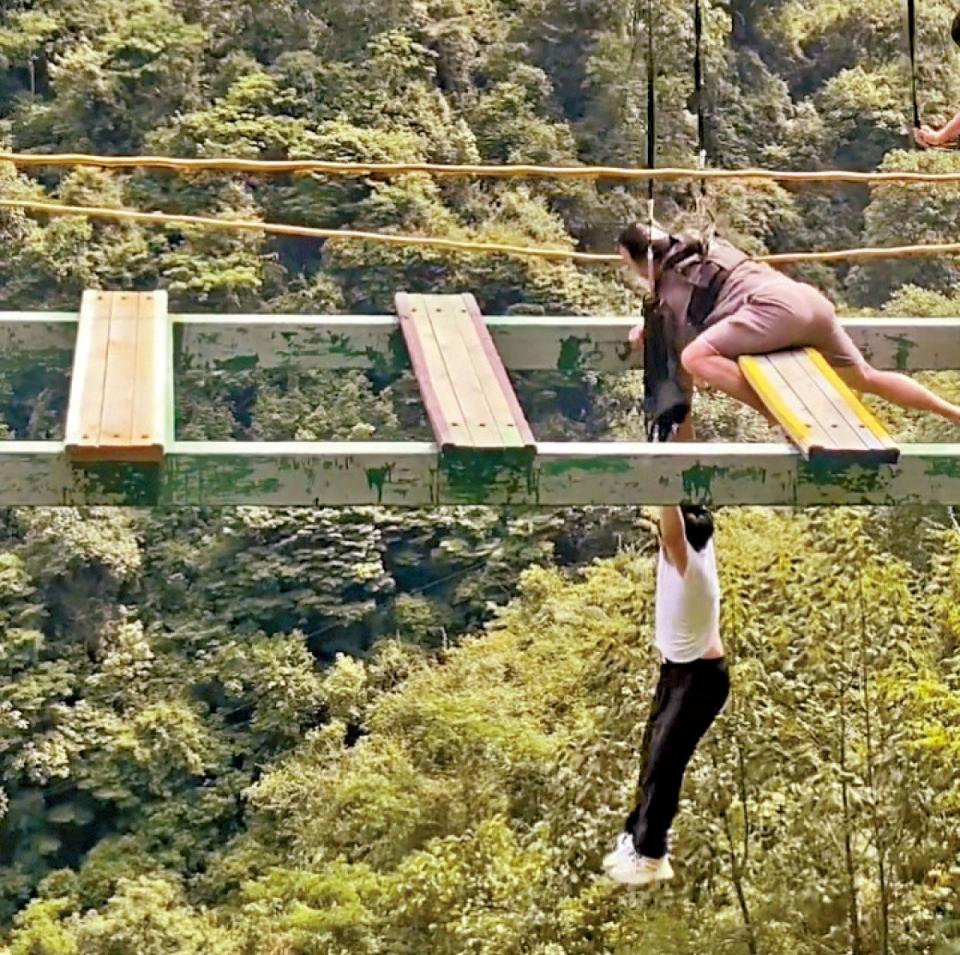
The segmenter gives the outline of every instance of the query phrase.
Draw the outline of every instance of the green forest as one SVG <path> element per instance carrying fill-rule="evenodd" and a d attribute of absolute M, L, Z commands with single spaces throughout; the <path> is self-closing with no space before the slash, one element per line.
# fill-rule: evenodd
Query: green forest
<path fill-rule="evenodd" d="M 650 891 L 628 891 L 604 879 L 600 866 L 633 800 L 639 745 L 656 671 L 652 632 L 656 514 L 632 508 L 523 512 L 476 508 L 227 510 L 15 509 L 0 510 L 0 954 L 16 955 L 960 955 L 960 514 L 935 506 L 812 510 L 726 508 L 717 513 L 724 635 L 732 665 L 732 699 L 690 767 L 676 829 L 675 881 Z M 627 0 L 0 0 L 0 151 L 396 162 L 642 165 L 647 151 L 647 3 Z M 628 314 L 640 301 L 616 271 L 535 260 L 43 216 L 0 209 L 0 309 L 76 310 L 82 289 L 168 289 L 175 311 L 389 314 L 395 291 L 474 292 L 487 314 Z M 913 149 L 904 0 L 704 0 L 709 163 L 726 168 L 960 171 L 960 152 Z M 45 167 L 28 174 L 0 163 L 0 197 L 610 252 L 621 227 L 646 213 L 646 187 L 586 182 L 189 174 Z M 410 376 L 180 369 L 178 434 L 195 440 L 389 440 L 429 435 Z M 754 253 L 953 241 L 960 235 L 960 187 L 802 187 L 728 181 L 710 188 L 707 209 L 722 233 Z M 515 383 L 540 440 L 642 439 L 638 375 L 523 374 Z M 798 271 L 853 314 L 960 315 L 960 261 L 928 258 Z M 691 166 L 698 152 L 693 80 L 693 0 L 655 0 L 653 25 L 660 161 Z M 62 440 L 69 369 L 0 353 L 0 431 L 11 440 Z M 949 38 L 955 2 L 918 2 L 919 95 L 924 121 L 937 126 L 960 109 L 960 53 Z M 717 398 L 697 400 L 700 435 L 720 441 L 763 437 L 761 419 Z M 874 406 L 901 441 L 956 441 L 948 424 Z M 658 217 L 679 227 L 695 223 L 694 192 L 682 182 L 658 188 Z M 960 376 L 926 374 L 940 393 L 960 400 Z"/>

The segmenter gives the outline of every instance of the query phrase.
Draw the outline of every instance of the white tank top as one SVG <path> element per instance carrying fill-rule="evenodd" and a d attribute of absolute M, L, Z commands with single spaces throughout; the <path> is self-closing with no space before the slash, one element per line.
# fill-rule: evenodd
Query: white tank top
<path fill-rule="evenodd" d="M 656 593 L 656 611 L 655 628 L 657 648 L 667 661 L 677 663 L 689 663 L 703 657 L 714 637 L 719 635 L 719 613 L 720 591 L 713 540 L 711 539 L 703 550 L 696 552 L 685 539 L 687 554 L 687 566 L 685 575 L 681 576 L 676 567 L 668 562 L 662 547 L 660 551 Z"/>

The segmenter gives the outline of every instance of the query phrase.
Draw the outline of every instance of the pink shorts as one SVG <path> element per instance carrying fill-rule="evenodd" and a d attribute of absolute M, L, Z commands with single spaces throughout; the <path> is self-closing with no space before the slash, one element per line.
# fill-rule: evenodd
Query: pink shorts
<path fill-rule="evenodd" d="M 741 306 L 706 329 L 697 339 L 707 342 L 720 355 L 735 361 L 741 355 L 762 354 L 799 347 L 815 347 L 833 367 L 847 367 L 865 363 L 863 356 L 838 320 L 832 303 L 813 286 L 784 279 L 768 283 L 747 294 Z"/>

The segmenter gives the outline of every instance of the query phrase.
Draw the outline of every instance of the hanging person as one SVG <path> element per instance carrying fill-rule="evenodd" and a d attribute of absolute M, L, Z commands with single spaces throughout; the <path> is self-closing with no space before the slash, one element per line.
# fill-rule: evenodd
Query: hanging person
<path fill-rule="evenodd" d="M 639 797 L 612 852 L 603 857 L 604 870 L 611 879 L 622 884 L 640 886 L 674 877 L 669 857 L 668 832 L 677 813 L 684 774 L 699 743 L 724 706 L 731 686 L 719 628 L 720 594 L 714 548 L 714 525 L 710 512 L 701 506 L 661 507 L 659 527 L 660 542 L 656 592 L 655 639 L 663 661 L 642 743 Z"/>
<path fill-rule="evenodd" d="M 813 286 L 793 280 L 765 264 L 754 261 L 728 242 L 715 238 L 706 249 L 696 236 L 659 234 L 653 239 L 654 295 L 676 326 L 683 370 L 692 377 L 735 398 L 776 423 L 740 370 L 737 358 L 802 347 L 815 347 L 851 389 L 876 395 L 905 409 L 931 412 L 960 425 L 960 407 L 946 401 L 906 375 L 875 369 L 869 364 L 839 322 L 832 303 Z M 650 231 L 638 222 L 625 229 L 618 239 L 619 251 L 628 268 L 642 280 L 647 274 Z M 631 345 L 639 348 L 643 341 L 643 326 L 637 326 L 630 334 Z"/>

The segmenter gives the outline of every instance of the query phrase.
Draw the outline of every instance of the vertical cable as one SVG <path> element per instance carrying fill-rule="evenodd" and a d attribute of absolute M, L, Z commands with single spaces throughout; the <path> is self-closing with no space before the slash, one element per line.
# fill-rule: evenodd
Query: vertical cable
<path fill-rule="evenodd" d="M 694 35 L 695 39 L 694 58 L 694 81 L 697 116 L 698 142 L 698 168 L 702 170 L 706 168 L 708 154 L 703 53 L 703 17 L 701 0 L 694 0 Z M 708 189 L 706 179 L 701 179 L 695 202 L 696 206 L 697 226 L 702 240 L 706 237 L 705 207 Z"/>
<path fill-rule="evenodd" d="M 911 75 L 911 84 L 913 119 L 913 129 L 920 129 L 921 121 L 918 97 L 917 37 L 916 26 L 916 9 L 915 0 L 907 0 L 907 17 L 909 54 Z"/>
<path fill-rule="evenodd" d="M 655 89 L 656 73 L 654 55 L 654 25 L 653 0 L 647 0 L 647 168 L 652 171 L 656 169 L 657 164 L 656 145 L 656 93 Z M 652 294 L 655 286 L 653 242 L 655 223 L 655 186 L 653 178 L 648 180 L 648 216 L 649 238 L 647 254 L 648 277 Z"/>
<path fill-rule="evenodd" d="M 695 36 L 694 71 L 695 96 L 697 108 L 698 150 L 701 160 L 701 164 L 705 166 L 708 149 L 707 144 L 707 129 L 704 96 L 703 39 L 703 24 L 701 0 L 694 0 L 694 32 Z M 706 185 L 705 181 L 701 181 L 705 190 Z"/>

